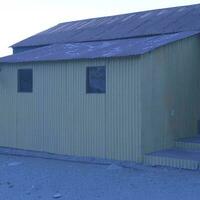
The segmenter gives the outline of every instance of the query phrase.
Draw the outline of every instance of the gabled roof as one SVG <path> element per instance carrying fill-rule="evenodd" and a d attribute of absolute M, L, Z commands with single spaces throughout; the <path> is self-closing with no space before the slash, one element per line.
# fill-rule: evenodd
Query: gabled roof
<path fill-rule="evenodd" d="M 170 8 L 148 11 L 134 13 L 114 16 L 82 20 L 58 24 L 58 25 L 45 31 L 38 34 L 13 45 L 13 47 L 18 47 L 37 46 L 53 44 L 57 44 L 78 42 L 101 41 L 109 40 L 130 38 L 137 37 L 145 37 L 155 35 L 159 35 L 175 33 L 179 32 L 192 31 L 200 30 L 200 4 L 196 5 L 186 6 L 180 7 Z"/>
<path fill-rule="evenodd" d="M 12 46 L 15 47 L 33 47 L 45 45 L 45 47 L 41 47 L 6 57 L 0 59 L 0 63 L 11 63 L 26 62 L 47 61 L 68 60 L 77 59 L 86 59 L 99 58 L 116 57 L 142 55 L 157 48 L 182 39 L 199 34 L 200 34 L 200 4 L 196 5 L 155 10 L 122 15 L 84 20 L 59 24 L 57 26 L 40 33 Z"/>
<path fill-rule="evenodd" d="M 147 37 L 126 39 L 120 40 L 102 41 L 94 42 L 76 43 L 60 44 L 56 44 L 43 47 L 9 56 L 0 59 L 0 63 L 14 63 L 27 62 L 48 61 L 68 60 L 79 59 L 86 59 L 99 58 L 116 57 L 127 56 L 140 55 L 146 53 L 155 49 L 161 46 L 163 46 L 175 41 L 183 39 L 200 33 L 200 31 L 196 32 L 192 31 L 193 32 L 183 32 L 179 33 L 162 35 Z"/>

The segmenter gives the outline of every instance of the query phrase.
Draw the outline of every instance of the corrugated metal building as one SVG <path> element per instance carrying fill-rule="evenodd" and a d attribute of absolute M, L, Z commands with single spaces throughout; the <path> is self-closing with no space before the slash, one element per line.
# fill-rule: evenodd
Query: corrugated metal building
<path fill-rule="evenodd" d="M 128 160 L 140 162 L 144 160 L 144 154 L 172 147 L 179 138 L 194 136 L 197 134 L 197 123 L 200 118 L 200 69 L 199 65 L 200 45 L 200 23 L 197 19 L 200 14 L 200 5 L 189 6 L 149 11 L 116 16 L 62 23 L 46 31 L 42 32 L 12 46 L 15 54 L 0 59 L 0 146 L 48 152 L 62 154 L 123 160 Z"/>

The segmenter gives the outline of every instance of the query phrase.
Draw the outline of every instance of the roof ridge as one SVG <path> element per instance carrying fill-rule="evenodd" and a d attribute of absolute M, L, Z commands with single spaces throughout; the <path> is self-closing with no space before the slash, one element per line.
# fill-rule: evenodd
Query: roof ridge
<path fill-rule="evenodd" d="M 199 5 L 200 7 L 200 3 L 196 3 L 196 4 L 185 5 L 181 6 L 166 7 L 155 9 L 145 10 L 133 12 L 127 13 L 118 14 L 105 16 L 94 17 L 82 19 L 75 20 L 63 22 L 61 23 L 59 23 L 55 26 L 59 25 L 63 25 L 69 23 L 77 22 L 81 22 L 90 20 L 99 19 L 115 17 L 124 16 L 126 15 L 139 14 L 147 12 L 159 11 L 166 10 L 175 9 L 179 8 L 190 7 Z"/>

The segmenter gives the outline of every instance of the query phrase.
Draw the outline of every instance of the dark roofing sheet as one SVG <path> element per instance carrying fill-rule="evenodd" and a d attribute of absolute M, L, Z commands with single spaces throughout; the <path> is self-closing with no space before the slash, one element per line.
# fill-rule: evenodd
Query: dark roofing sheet
<path fill-rule="evenodd" d="M 159 47 L 170 43 L 179 40 L 198 34 L 200 31 L 198 32 L 184 32 L 180 33 L 163 35 L 147 37 L 118 40 L 107 41 L 91 42 L 79 43 L 57 44 L 35 49 L 36 50 L 32 50 L 5 57 L 0 59 L 0 63 L 10 63 L 42 61 L 70 60 L 77 59 L 105 58 L 110 57 L 116 57 L 127 56 L 140 55 L 146 53 L 155 49 Z"/>
<path fill-rule="evenodd" d="M 66 43 L 94 41 L 98 41 L 116 39 L 128 38 L 142 36 L 147 36 L 161 34 L 174 33 L 178 32 L 200 30 L 200 4 L 197 5 L 187 6 L 155 10 L 121 15 L 108 17 L 97 18 L 78 21 L 63 23 L 22 41 L 12 46 L 14 47 L 27 46 L 33 46 L 50 44 L 61 43 Z"/>

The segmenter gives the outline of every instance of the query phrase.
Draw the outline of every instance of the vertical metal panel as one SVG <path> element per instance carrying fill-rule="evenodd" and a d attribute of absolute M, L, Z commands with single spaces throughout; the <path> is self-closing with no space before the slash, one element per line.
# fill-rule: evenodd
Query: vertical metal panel
<path fill-rule="evenodd" d="M 120 60 L 110 60 L 108 71 L 107 87 L 106 102 L 106 151 L 107 157 L 115 159 L 126 160 L 130 160 L 141 161 L 141 116 L 140 83 L 140 69 L 139 64 L 140 62 L 138 58 L 133 59 L 129 58 L 124 58 L 123 62 L 120 62 Z"/>
<path fill-rule="evenodd" d="M 17 90 L 17 86 L 14 87 L 13 83 L 17 81 L 17 76 L 15 73 L 15 69 L 13 68 L 8 68 L 5 70 L 1 70 L 0 75 L 0 116 L 1 114 L 0 121 L 0 146 L 16 147 L 16 98 L 13 98 L 13 93 Z"/>
<path fill-rule="evenodd" d="M 135 59 L 124 59 L 107 59 L 58 62 L 18 64 L 5 65 L 2 67 L 1 80 L 5 80 L 5 84 L 1 85 L 0 99 L 2 99 L 1 106 L 5 113 L 9 113 L 8 117 L 1 115 L 1 122 L 5 123 L 1 131 L 0 138 L 5 138 L 6 133 L 8 138 L 1 141 L 1 146 L 11 146 L 26 149 L 37 150 L 56 153 L 83 156 L 119 159 L 122 160 L 135 160 L 139 161 L 141 157 L 140 116 L 140 75 L 138 63 Z M 106 94 L 86 94 L 86 66 L 106 66 L 106 75 L 107 83 Z M 17 93 L 17 70 L 23 68 L 33 68 L 33 93 Z M 10 98 L 11 103 L 7 104 Z"/>
<path fill-rule="evenodd" d="M 42 97 L 41 97 L 43 93 L 42 87 L 37 86 L 39 85 L 37 84 L 42 85 L 40 82 L 42 77 L 38 70 L 37 66 L 33 64 L 33 65 L 28 64 L 26 65 L 21 65 L 19 64 L 15 66 L 12 65 L 8 68 L 14 68 L 16 75 L 18 69 L 28 68 L 32 68 L 33 70 L 33 92 L 31 93 L 18 93 L 16 88 L 13 93 L 13 98 L 15 98 L 16 104 L 16 134 L 17 136 L 16 145 L 18 148 L 35 150 L 42 150 L 42 146 L 43 138 L 39 135 L 42 135 L 43 131 L 43 104 Z M 17 81 L 12 83 L 13 84 L 14 89 L 17 85 Z M 7 70 L 6 66 L 3 70 Z"/>
<path fill-rule="evenodd" d="M 142 89 L 141 87 L 142 95 L 142 139 L 143 152 L 146 153 L 170 147 L 174 145 L 174 141 L 178 138 L 192 136 L 197 134 L 197 121 L 200 116 L 199 108 L 200 96 L 200 80 L 199 76 L 200 72 L 199 63 L 200 41 L 198 37 L 192 37 L 161 48 L 151 53 L 144 55 L 142 60 L 144 64 L 142 66 Z"/>

